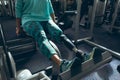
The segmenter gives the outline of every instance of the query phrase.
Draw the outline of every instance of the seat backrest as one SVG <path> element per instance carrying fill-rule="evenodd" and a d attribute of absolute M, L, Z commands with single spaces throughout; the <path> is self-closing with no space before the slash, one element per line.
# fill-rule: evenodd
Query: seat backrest
<path fill-rule="evenodd" d="M 10 71 L 12 71 L 11 66 L 11 62 L 9 58 L 9 54 L 8 56 L 7 52 L 8 54 L 6 44 L 6 38 L 5 40 L 3 29 L 1 23 L 0 26 L 0 36 L 2 37 L 1 41 L 2 45 L 0 48 L 3 53 L 3 62 L 5 67 L 6 73 L 10 78 L 11 76 L 10 77 L 11 73 L 13 74 L 15 74 Z M 15 77 L 15 76 L 14 75 L 14 77 Z"/>
<path fill-rule="evenodd" d="M 4 32 L 1 24 L 0 25 L 0 35 L 2 38 L 2 42 L 1 40 L 2 44 L 3 48 L 2 46 L 5 57 L 4 59 L 7 65 L 10 75 L 10 77 L 16 78 L 16 68 L 14 60 L 10 52 L 9 53 L 6 45 L 6 40 L 4 36 Z"/>

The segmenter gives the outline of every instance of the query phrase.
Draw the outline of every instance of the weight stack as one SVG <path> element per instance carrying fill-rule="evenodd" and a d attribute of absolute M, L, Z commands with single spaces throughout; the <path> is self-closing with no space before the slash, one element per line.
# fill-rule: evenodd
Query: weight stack
<path fill-rule="evenodd" d="M 24 37 L 26 38 L 21 38 L 7 41 L 6 43 L 9 51 L 10 51 L 17 65 L 17 63 L 19 63 L 23 62 L 27 60 L 32 56 L 33 56 L 34 53 L 35 55 L 36 48 L 36 44 L 33 38 L 27 37 L 28 38 Z"/>

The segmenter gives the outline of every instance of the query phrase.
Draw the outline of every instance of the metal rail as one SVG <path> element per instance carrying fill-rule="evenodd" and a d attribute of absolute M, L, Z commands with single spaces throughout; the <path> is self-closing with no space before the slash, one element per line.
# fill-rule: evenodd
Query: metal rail
<path fill-rule="evenodd" d="M 119 59 L 120 59 L 120 53 L 114 51 L 105 47 L 100 45 L 88 40 L 83 40 L 86 42 L 90 44 L 100 48 L 104 50 L 109 51 L 112 55 L 113 56 Z"/>

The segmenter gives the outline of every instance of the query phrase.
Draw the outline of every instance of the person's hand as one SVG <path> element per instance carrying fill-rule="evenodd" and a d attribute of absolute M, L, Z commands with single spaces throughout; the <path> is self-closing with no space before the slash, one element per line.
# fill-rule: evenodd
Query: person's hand
<path fill-rule="evenodd" d="M 17 37 L 26 37 L 27 35 L 25 31 L 24 31 L 22 27 L 16 27 L 16 31 Z"/>
<path fill-rule="evenodd" d="M 20 27 L 16 27 L 16 33 L 18 37 L 20 33 Z"/>

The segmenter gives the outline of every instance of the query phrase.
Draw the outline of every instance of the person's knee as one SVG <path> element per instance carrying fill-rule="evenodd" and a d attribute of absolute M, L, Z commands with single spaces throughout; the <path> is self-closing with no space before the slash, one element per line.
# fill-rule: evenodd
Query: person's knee
<path fill-rule="evenodd" d="M 69 39 L 65 36 L 67 35 L 61 34 L 60 36 L 61 40 L 64 40 Z"/>

